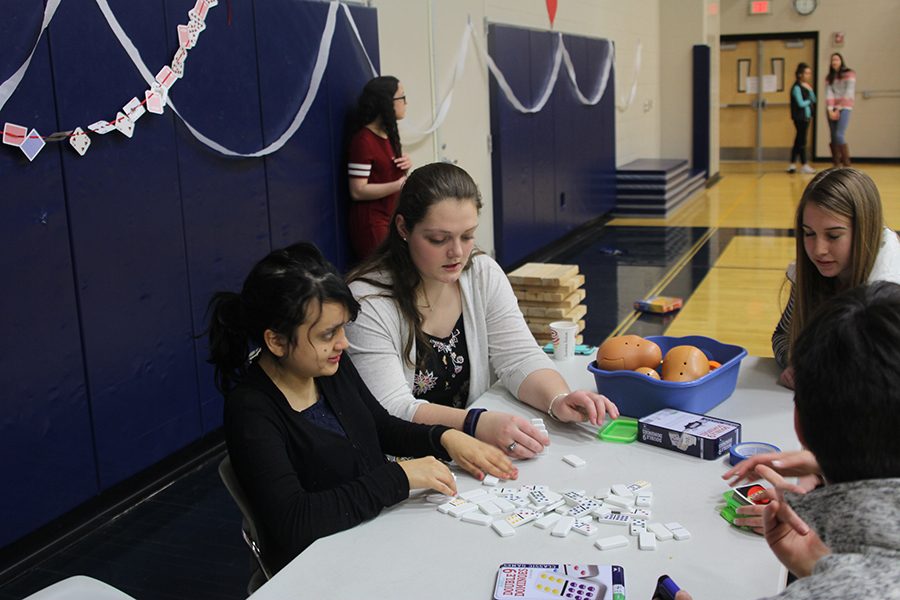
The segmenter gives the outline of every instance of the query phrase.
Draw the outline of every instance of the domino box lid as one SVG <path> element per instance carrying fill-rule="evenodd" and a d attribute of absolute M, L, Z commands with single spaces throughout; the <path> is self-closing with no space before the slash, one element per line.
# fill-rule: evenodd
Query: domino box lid
<path fill-rule="evenodd" d="M 623 567 L 615 565 L 535 563 L 504 563 L 499 566 L 493 600 L 534 600 L 556 597 L 583 600 L 602 600 L 613 597 L 613 593 L 625 595 Z"/>
<path fill-rule="evenodd" d="M 739 423 L 679 410 L 666 408 L 641 418 L 638 422 L 639 428 L 638 441 L 708 460 L 712 460 L 728 452 L 730 448 L 741 441 L 741 427 Z"/>

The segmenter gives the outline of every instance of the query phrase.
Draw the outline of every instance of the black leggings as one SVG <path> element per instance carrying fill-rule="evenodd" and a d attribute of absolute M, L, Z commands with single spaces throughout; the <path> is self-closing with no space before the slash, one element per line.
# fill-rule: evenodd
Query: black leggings
<path fill-rule="evenodd" d="M 801 164 L 806 164 L 806 150 L 805 150 L 807 134 L 810 121 L 809 120 L 801 121 L 794 120 L 793 122 L 796 130 L 796 135 L 792 149 L 790 162 L 794 162 L 795 157 L 798 157 Z"/>

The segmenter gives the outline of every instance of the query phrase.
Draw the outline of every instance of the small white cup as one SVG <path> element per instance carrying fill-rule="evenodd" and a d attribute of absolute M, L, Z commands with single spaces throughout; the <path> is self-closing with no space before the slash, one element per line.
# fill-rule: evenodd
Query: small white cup
<path fill-rule="evenodd" d="M 575 353 L 576 337 L 578 327 L 577 324 L 569 321 L 556 321 L 549 324 L 552 342 L 554 350 L 553 356 L 555 360 L 566 360 L 574 358 Z"/>

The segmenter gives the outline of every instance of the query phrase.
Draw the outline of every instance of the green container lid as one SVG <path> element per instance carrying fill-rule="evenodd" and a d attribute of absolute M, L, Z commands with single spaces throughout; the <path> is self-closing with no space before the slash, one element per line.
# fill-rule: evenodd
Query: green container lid
<path fill-rule="evenodd" d="M 618 443 L 629 443 L 633 442 L 637 439 L 638 429 L 638 423 L 637 419 L 628 417 L 621 417 L 607 423 L 598 433 L 598 438 L 604 441 Z"/>

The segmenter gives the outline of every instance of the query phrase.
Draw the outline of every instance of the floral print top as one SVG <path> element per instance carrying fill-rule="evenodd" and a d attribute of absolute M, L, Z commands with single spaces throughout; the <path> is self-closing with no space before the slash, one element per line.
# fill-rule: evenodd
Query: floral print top
<path fill-rule="evenodd" d="M 422 348 L 418 342 L 416 347 L 417 367 L 413 384 L 413 394 L 416 398 L 439 404 L 456 408 L 466 408 L 469 388 L 469 374 L 468 353 L 462 315 L 460 315 L 449 336 L 442 338 L 426 335 L 429 339 L 430 347 Z"/>

